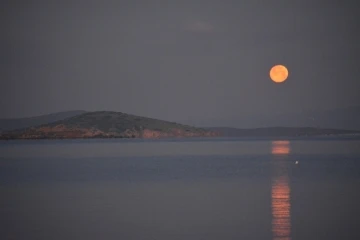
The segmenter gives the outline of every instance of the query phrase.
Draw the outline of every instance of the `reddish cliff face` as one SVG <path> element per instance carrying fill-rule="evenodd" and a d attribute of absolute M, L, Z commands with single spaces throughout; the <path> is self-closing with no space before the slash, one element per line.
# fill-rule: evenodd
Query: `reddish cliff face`
<path fill-rule="evenodd" d="M 54 127 L 48 127 L 32 128 L 25 131 L 19 134 L 18 138 L 25 139 L 49 138 L 89 138 L 98 136 L 102 135 L 106 136 L 107 134 L 97 129 L 89 129 L 73 128 L 69 128 L 63 125 L 58 125 Z"/>
<path fill-rule="evenodd" d="M 202 132 L 194 132 L 186 131 L 179 129 L 172 129 L 172 130 L 168 132 L 163 132 L 154 130 L 144 129 L 142 133 L 142 138 L 154 138 L 173 137 L 205 137 L 218 136 L 218 134 L 214 132 L 210 132 L 206 131 Z"/>
<path fill-rule="evenodd" d="M 210 137 L 219 136 L 219 134 L 214 132 L 206 131 L 187 131 L 180 129 L 174 128 L 166 132 L 162 131 L 152 130 L 148 129 L 138 130 L 132 129 L 128 129 L 121 133 L 115 132 L 105 132 L 98 129 L 71 128 L 61 124 L 53 127 L 45 127 L 33 128 L 14 134 L 5 134 L 3 138 L 30 139 L 41 139 L 45 138 L 50 139 L 61 139 L 84 138 L 144 138 L 148 139 L 159 138 L 184 137 Z"/>

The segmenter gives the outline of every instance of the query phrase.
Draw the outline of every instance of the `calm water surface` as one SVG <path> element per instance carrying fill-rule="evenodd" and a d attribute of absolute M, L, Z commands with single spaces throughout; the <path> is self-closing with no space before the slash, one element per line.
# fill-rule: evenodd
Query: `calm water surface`
<path fill-rule="evenodd" d="M 280 141 L 239 139 L 146 141 L 140 140 L 74 140 L 52 141 L 12 141 L 0 142 L 0 239 L 107 239 L 162 240 L 262 239 L 282 240 L 360 239 L 360 193 L 360 140 L 359 139 L 284 140 Z"/>

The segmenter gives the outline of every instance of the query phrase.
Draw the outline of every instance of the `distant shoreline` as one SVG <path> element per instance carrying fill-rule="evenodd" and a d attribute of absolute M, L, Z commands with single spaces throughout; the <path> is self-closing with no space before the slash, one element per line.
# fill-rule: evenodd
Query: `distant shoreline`
<path fill-rule="evenodd" d="M 196 127 L 183 124 L 145 117 L 137 116 L 120 112 L 101 111 L 95 112 L 87 112 L 83 113 L 79 112 L 56 115 L 56 119 L 47 117 L 35 122 L 27 123 L 27 127 L 10 130 L 5 130 L 0 133 L 0 140 L 42 140 L 89 139 L 166 139 L 217 138 L 221 137 L 230 138 L 264 138 L 271 139 L 288 138 L 331 137 L 360 135 L 360 131 L 354 130 L 325 128 L 303 127 L 267 127 L 246 129 L 242 128 L 222 127 Z"/>
<path fill-rule="evenodd" d="M 341 139 L 352 140 L 360 140 L 360 134 L 333 134 L 329 135 L 295 136 L 211 136 L 205 137 L 201 136 L 187 137 L 166 137 L 154 138 L 118 137 L 89 137 L 67 138 L 0 138 L 0 141 L 43 141 L 47 140 L 51 141 L 62 140 L 60 141 L 73 140 L 122 140 L 126 141 L 130 140 L 139 141 L 137 140 L 152 141 L 160 141 L 164 140 L 177 141 L 187 141 L 196 140 L 194 141 L 202 140 L 206 141 L 219 140 L 228 140 L 232 141 L 243 140 L 247 140 L 251 141 L 256 140 L 267 140 L 271 141 L 284 140 L 318 140 L 316 139 L 325 140 Z"/>

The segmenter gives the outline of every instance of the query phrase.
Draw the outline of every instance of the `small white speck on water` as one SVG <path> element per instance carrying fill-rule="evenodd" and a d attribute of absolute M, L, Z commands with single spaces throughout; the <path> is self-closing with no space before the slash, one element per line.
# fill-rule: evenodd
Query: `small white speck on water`
<path fill-rule="evenodd" d="M 295 160 L 295 164 L 298 164 L 300 162 L 296 161 Z"/>

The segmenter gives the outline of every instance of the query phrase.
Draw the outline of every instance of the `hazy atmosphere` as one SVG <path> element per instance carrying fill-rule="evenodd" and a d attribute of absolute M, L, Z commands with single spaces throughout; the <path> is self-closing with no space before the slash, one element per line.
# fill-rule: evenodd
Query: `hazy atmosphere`
<path fill-rule="evenodd" d="M 92 0 L 4 0 L 0 8 L 0 239 L 13 240 L 83 240 L 170 240 L 231 240 L 235 239 L 258 240 L 323 240 L 360 239 L 359 217 L 360 209 L 360 64 L 359 8 L 355 1 L 325 0 L 242 0 L 173 1 L 129 0 L 108 1 Z"/>
<path fill-rule="evenodd" d="M 104 110 L 119 111 L 144 116 L 199 125 L 235 125 L 243 117 L 295 112 L 312 109 L 320 110 L 359 105 L 360 49 L 358 31 L 358 11 L 355 1 L 156 1 L 77 1 L 67 3 L 60 1 L 2 1 L 0 27 L 2 31 L 0 41 L 1 61 L 0 118 L 24 117 L 70 110 L 84 110 L 89 111 Z M 289 79 L 281 84 L 274 84 L 269 77 L 269 69 L 276 64 L 285 64 L 289 70 Z"/>

